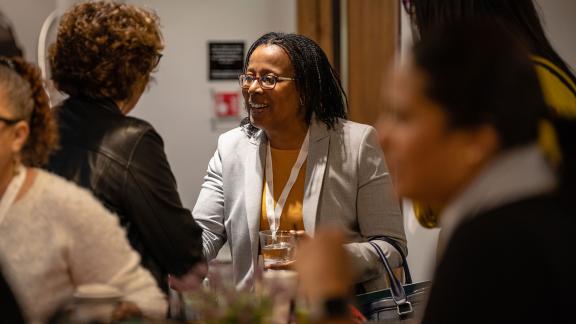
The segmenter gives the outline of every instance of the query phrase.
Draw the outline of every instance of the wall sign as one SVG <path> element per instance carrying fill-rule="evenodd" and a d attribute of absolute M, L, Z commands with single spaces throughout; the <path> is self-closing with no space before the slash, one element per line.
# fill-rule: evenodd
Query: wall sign
<path fill-rule="evenodd" d="M 235 91 L 222 91 L 213 93 L 214 101 L 214 108 L 215 116 L 220 117 L 238 117 L 240 112 L 240 96 L 239 92 Z"/>
<path fill-rule="evenodd" d="M 209 80 L 237 80 L 238 76 L 242 71 L 244 55 L 244 42 L 209 42 L 208 46 L 209 50 Z"/>

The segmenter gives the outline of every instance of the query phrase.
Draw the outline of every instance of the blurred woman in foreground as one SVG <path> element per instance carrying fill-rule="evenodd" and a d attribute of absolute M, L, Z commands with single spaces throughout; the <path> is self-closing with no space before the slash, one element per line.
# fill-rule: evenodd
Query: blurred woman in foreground
<path fill-rule="evenodd" d="M 548 111 L 532 61 L 522 45 L 504 30 L 484 23 L 450 25 L 430 35 L 415 46 L 412 63 L 398 75 L 392 93 L 394 104 L 391 127 L 382 143 L 395 170 L 398 194 L 441 208 L 439 220 L 445 245 L 440 247 L 440 257 L 429 302 L 424 318 L 424 323 L 470 322 L 536 322 L 564 318 L 576 303 L 564 293 L 576 289 L 576 282 L 572 274 L 576 271 L 576 259 L 568 257 L 576 240 L 575 222 L 562 207 L 556 195 L 558 186 L 557 176 L 537 145 L 538 124 Z M 541 298 L 554 295 L 555 311 L 540 307 Z M 500 299 L 504 308 L 486 313 L 485 303 Z M 550 280 L 562 282 L 563 286 L 545 285 Z M 505 291 L 515 292 L 512 297 Z"/>
<path fill-rule="evenodd" d="M 20 303 L 27 320 L 31 322 L 44 322 L 65 302 L 70 298 L 79 285 L 99 283 L 113 286 L 121 291 L 126 301 L 132 302 L 147 316 L 160 318 L 165 316 L 167 302 L 150 274 L 140 266 L 138 254 L 131 248 L 116 218 L 97 202 L 90 193 L 58 177 L 36 168 L 46 162 L 57 141 L 56 128 L 39 75 L 39 71 L 20 59 L 0 57 L 0 251 L 6 276 Z"/>
<path fill-rule="evenodd" d="M 571 213 L 559 196 L 567 187 L 561 187 L 556 174 L 537 144 L 539 121 L 548 114 L 538 79 L 528 54 L 516 39 L 503 30 L 483 23 L 453 25 L 431 34 L 415 46 L 412 60 L 396 76 L 391 93 L 393 108 L 386 116 L 386 131 L 381 143 L 391 166 L 395 171 L 395 182 L 399 195 L 440 207 L 439 221 L 442 228 L 443 242 L 428 304 L 423 319 L 424 323 L 564 322 L 571 317 L 576 301 L 570 295 L 576 288 L 576 259 L 571 257 L 576 240 L 576 225 Z M 334 277 L 325 273 L 342 262 L 322 257 L 335 253 L 312 253 L 308 247 L 303 253 L 315 256 L 307 259 L 308 263 L 324 264 L 320 268 L 327 279 Z M 305 277 L 313 276 L 315 267 L 309 265 L 300 274 Z M 316 281 L 317 290 L 339 281 Z M 550 300 L 554 308 L 541 306 L 544 300 Z M 328 245 L 316 244 L 328 250 Z"/>
<path fill-rule="evenodd" d="M 560 118 L 573 122 L 576 118 L 576 76 L 574 72 L 556 51 L 547 37 L 541 22 L 537 8 L 533 0 L 446 0 L 442 1 L 430 0 L 403 0 L 404 7 L 411 19 L 415 38 L 423 39 L 434 33 L 434 28 L 446 24 L 484 19 L 488 20 L 493 24 L 498 24 L 515 36 L 529 51 L 541 85 L 545 101 L 552 113 Z M 539 142 L 547 157 L 556 165 L 561 164 L 562 157 L 557 142 L 557 135 L 548 123 L 542 122 L 540 126 L 539 137 Z M 436 227 L 438 221 L 434 206 L 428 206 L 418 203 L 414 203 L 416 217 L 424 227 Z"/>

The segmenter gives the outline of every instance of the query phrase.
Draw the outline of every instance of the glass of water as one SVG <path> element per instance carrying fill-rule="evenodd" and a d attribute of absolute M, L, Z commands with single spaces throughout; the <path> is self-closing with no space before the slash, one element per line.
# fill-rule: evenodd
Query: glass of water
<path fill-rule="evenodd" d="M 296 244 L 295 235 L 289 231 L 276 231 L 274 236 L 271 230 L 259 231 L 261 251 L 263 257 L 265 269 L 274 264 L 280 264 L 295 260 L 294 259 L 294 255 Z"/>

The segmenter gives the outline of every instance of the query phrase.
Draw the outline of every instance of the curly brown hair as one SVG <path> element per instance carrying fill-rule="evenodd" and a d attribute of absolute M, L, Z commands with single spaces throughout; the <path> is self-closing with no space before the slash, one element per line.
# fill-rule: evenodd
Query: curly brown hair
<path fill-rule="evenodd" d="M 86 95 L 92 97 L 106 97 L 116 100 L 125 100 L 131 98 L 134 85 L 144 77 L 147 78 L 157 65 L 163 45 L 158 16 L 154 12 L 133 5 L 117 3 L 113 1 L 96 1 L 77 4 L 66 12 L 61 20 L 56 41 L 50 48 L 50 61 L 52 78 L 59 90 L 70 95 Z"/>
<path fill-rule="evenodd" d="M 7 58 L 1 57 L 0 62 L 0 88 L 3 100 L 17 120 L 27 120 L 30 130 L 29 136 L 21 152 L 21 161 L 24 165 L 32 167 L 39 167 L 48 162 L 50 154 L 58 145 L 58 131 L 56 122 L 50 109 L 48 96 L 43 86 L 40 70 L 34 66 L 17 57 Z"/>

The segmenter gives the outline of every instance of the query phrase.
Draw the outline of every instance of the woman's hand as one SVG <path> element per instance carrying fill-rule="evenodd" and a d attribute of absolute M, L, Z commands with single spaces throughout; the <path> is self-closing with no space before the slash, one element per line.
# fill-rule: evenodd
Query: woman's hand
<path fill-rule="evenodd" d="M 300 286 L 305 294 L 313 301 L 317 301 L 336 296 L 347 296 L 353 283 L 353 273 L 349 258 L 343 247 L 345 240 L 344 236 L 340 232 L 333 230 L 325 230 L 318 233 L 313 240 L 308 240 L 300 243 L 296 258 L 298 260 L 295 267 L 299 274 Z"/>
<path fill-rule="evenodd" d="M 295 268 L 296 261 L 286 261 L 288 262 L 278 263 L 274 263 L 264 267 L 265 270 L 294 270 Z"/>
<path fill-rule="evenodd" d="M 182 276 L 178 277 L 172 276 L 174 275 L 169 275 L 168 280 L 169 286 L 170 288 L 180 292 L 198 290 L 202 285 L 202 283 L 208 272 L 208 265 L 204 262 L 200 262 L 193 267 L 188 273 Z"/>
<path fill-rule="evenodd" d="M 290 230 L 290 234 L 293 234 L 295 237 L 297 244 L 308 241 L 311 239 L 311 235 L 310 237 L 304 230 Z"/>

